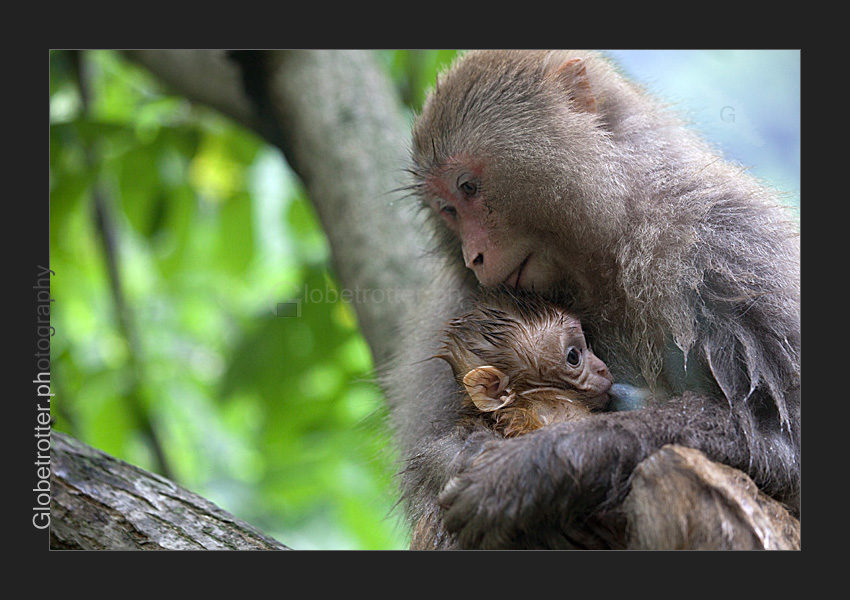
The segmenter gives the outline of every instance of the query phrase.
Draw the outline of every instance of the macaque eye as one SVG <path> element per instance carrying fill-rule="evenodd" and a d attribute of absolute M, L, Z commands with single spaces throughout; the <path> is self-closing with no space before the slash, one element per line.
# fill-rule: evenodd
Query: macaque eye
<path fill-rule="evenodd" d="M 454 219 L 457 215 L 457 209 L 450 204 L 442 200 L 438 200 L 436 206 L 438 212 Z"/>
<path fill-rule="evenodd" d="M 578 348 L 574 347 L 570 347 L 567 351 L 566 358 L 567 364 L 573 367 L 579 366 L 581 362 L 581 352 Z"/>
<path fill-rule="evenodd" d="M 463 175 L 457 179 L 457 188 L 467 197 L 473 197 L 479 192 L 479 184 L 476 179 L 468 175 Z"/>

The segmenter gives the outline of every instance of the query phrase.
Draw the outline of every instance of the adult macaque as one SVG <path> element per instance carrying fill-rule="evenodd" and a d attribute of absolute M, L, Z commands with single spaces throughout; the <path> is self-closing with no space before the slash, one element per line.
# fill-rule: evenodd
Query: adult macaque
<path fill-rule="evenodd" d="M 608 406 L 612 379 L 607 366 L 588 349 L 579 319 L 563 309 L 532 295 L 505 290 L 498 293 L 482 294 L 470 312 L 450 321 L 446 328 L 442 350 L 437 356 L 447 361 L 464 393 L 464 405 L 470 409 L 469 418 L 484 422 L 506 437 L 513 437 L 533 431 L 547 424 L 580 419 Z"/>
<path fill-rule="evenodd" d="M 541 548 L 608 547 L 605 532 L 589 527 L 606 519 L 628 493 L 630 476 L 637 463 L 668 443 L 699 449 L 711 459 L 744 471 L 766 492 L 798 512 L 800 492 L 800 381 L 799 238 L 792 220 L 776 202 L 774 193 L 725 161 L 598 54 L 588 52 L 498 51 L 468 53 L 439 79 L 414 126 L 412 158 L 413 187 L 431 212 L 446 264 L 434 277 L 433 294 L 408 332 L 409 342 L 388 377 L 393 424 L 407 465 L 401 481 L 411 524 L 428 515 L 442 522 L 457 548 Z M 594 413 L 583 419 L 549 425 L 526 435 L 507 439 L 487 427 L 463 424 L 451 370 L 437 361 L 424 362 L 445 322 L 463 313 L 467 299 L 478 288 L 500 285 L 536 291 L 579 312 L 584 330 L 616 381 L 649 391 L 651 401 L 634 411 Z"/>

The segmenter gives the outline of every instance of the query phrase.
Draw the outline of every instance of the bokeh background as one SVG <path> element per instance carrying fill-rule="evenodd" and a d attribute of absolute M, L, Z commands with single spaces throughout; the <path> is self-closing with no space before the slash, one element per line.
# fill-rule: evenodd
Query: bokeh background
<path fill-rule="evenodd" d="M 374 383 L 371 360 L 350 306 L 342 301 L 303 304 L 299 318 L 276 317 L 276 304 L 299 288 L 336 290 L 327 242 L 301 186 L 278 150 L 211 110 L 170 93 L 149 74 L 113 51 L 99 50 L 81 54 L 90 98 L 83 103 L 75 80 L 73 55 L 66 51 L 50 51 L 50 260 L 55 334 L 51 348 L 54 427 L 126 461 L 166 475 L 295 549 L 403 549 L 408 541 L 397 520 L 394 474 L 397 465 L 383 425 L 384 409 L 380 390 Z M 781 190 L 786 204 L 798 210 L 800 200 L 800 51 L 611 51 L 625 72 L 673 104 L 725 154 Z M 455 51 L 378 51 L 412 119 L 437 71 L 453 59 Z"/>

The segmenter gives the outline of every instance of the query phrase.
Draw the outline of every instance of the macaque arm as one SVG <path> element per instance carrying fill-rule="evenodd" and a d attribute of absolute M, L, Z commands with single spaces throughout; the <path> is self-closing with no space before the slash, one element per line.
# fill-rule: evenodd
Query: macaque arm
<path fill-rule="evenodd" d="M 628 494 L 630 474 L 639 462 L 668 442 L 700 449 L 713 460 L 756 474 L 761 473 L 761 485 L 774 479 L 794 480 L 794 474 L 781 472 L 793 459 L 794 445 L 787 432 L 777 431 L 767 436 L 754 436 L 751 431 L 755 426 L 748 411 L 735 411 L 711 399 L 688 395 L 657 407 L 628 412 L 599 414 L 580 421 L 555 424 L 516 438 L 485 443 L 470 462 L 447 484 L 439 498 L 447 529 L 456 534 L 460 546 L 466 548 L 512 548 L 552 546 L 588 515 L 617 505 Z M 772 449 L 755 447 L 770 444 Z"/>

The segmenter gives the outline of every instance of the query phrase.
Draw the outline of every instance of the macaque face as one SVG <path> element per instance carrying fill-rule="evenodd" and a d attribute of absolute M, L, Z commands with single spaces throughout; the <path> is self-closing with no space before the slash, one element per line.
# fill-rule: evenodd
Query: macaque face
<path fill-rule="evenodd" d="M 564 225 L 564 214 L 559 197 L 563 187 L 547 172 L 548 158 L 540 155 L 541 149 L 528 149 L 532 144 L 525 139 L 513 146 L 507 142 L 478 139 L 476 143 L 451 145 L 451 152 L 447 157 L 435 156 L 427 137 L 414 146 L 414 161 L 418 166 L 419 190 L 424 201 L 460 243 L 465 266 L 473 271 L 481 285 L 491 288 L 503 284 L 512 288 L 545 291 L 563 279 L 563 270 L 557 259 L 565 254 L 560 248 Z"/>
<path fill-rule="evenodd" d="M 488 192 L 484 165 L 479 161 L 465 160 L 461 157 L 453 159 L 437 173 L 426 180 L 427 199 L 430 206 L 461 243 L 464 263 L 469 269 L 473 270 L 481 283 L 489 287 L 504 283 L 511 287 L 518 287 L 521 282 L 527 255 L 522 247 L 511 246 L 505 241 L 507 228 L 501 215 L 493 206 L 494 200 Z"/>
<path fill-rule="evenodd" d="M 426 203 L 443 221 L 462 246 L 463 261 L 485 288 L 499 285 L 545 292 L 564 280 L 565 270 L 576 269 L 575 249 L 581 250 L 588 227 L 603 228 L 607 221 L 584 200 L 609 197 L 608 188 L 596 189 L 597 181 L 610 181 L 609 163 L 610 140 L 596 124 L 596 100 L 582 59 L 569 55 L 528 52 L 507 63 L 486 54 L 462 63 L 437 82 L 413 128 L 413 157 L 417 187 Z"/>
<path fill-rule="evenodd" d="M 608 402 L 607 393 L 613 383 L 613 379 L 604 362 L 588 348 L 579 321 L 574 319 L 566 319 L 562 328 L 546 328 L 532 350 L 537 353 L 537 377 L 540 382 L 568 389 L 573 398 L 586 404 L 588 408 L 600 408 Z"/>
<path fill-rule="evenodd" d="M 536 232 L 522 221 L 523 212 L 521 199 L 505 194 L 490 163 L 484 159 L 456 156 L 426 178 L 423 187 L 427 204 L 442 220 L 455 237 L 460 241 L 465 265 L 474 272 L 480 283 L 487 288 L 503 284 L 512 288 L 544 290 L 557 280 L 558 269 L 556 264 L 549 259 L 551 244 L 546 243 L 546 236 L 540 231 Z M 514 208 L 507 212 L 506 207 Z"/>

